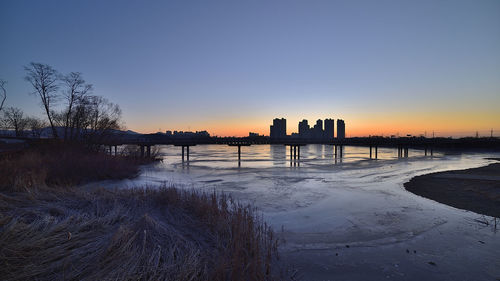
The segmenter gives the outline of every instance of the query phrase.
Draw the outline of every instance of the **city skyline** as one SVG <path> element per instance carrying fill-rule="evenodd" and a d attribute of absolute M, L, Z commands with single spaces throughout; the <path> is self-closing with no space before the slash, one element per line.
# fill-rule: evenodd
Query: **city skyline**
<path fill-rule="evenodd" d="M 351 122 L 349 122 L 349 129 L 345 134 L 345 138 L 356 137 L 383 136 L 387 137 L 392 136 L 399 136 L 404 137 L 409 135 L 414 136 L 437 137 L 476 137 L 478 134 L 480 137 L 499 136 L 500 134 L 500 128 L 496 129 L 483 127 L 482 129 L 474 130 L 426 130 L 425 128 L 412 132 L 403 128 L 402 130 L 395 130 L 397 129 L 388 130 L 384 133 L 377 129 L 369 130 L 371 129 L 366 128 L 366 134 L 365 134 L 357 129 L 352 130 Z M 169 131 L 188 132 L 200 132 L 207 131 L 211 136 L 226 137 L 245 137 L 249 135 L 249 133 L 256 134 L 263 136 L 270 136 L 269 119 L 259 124 L 251 124 L 248 131 L 247 127 L 239 129 L 238 134 L 218 134 L 208 127 L 204 127 L 200 125 L 196 126 L 180 127 L 170 127 L 165 129 L 161 128 L 145 132 L 141 131 L 131 130 L 140 133 L 164 133 Z M 297 125 L 298 124 L 305 120 L 307 121 L 310 119 L 296 118 L 290 120 L 284 117 L 279 117 L 287 120 L 286 130 L 287 135 L 298 134 L 300 131 Z M 362 128 L 372 126 L 368 124 Z M 335 125 L 335 132 L 337 132 L 337 125 Z M 337 122 L 338 119 L 331 118 Z M 324 121 L 329 119 L 328 116 Z"/>
<path fill-rule="evenodd" d="M 258 1 L 242 4 L 219 1 L 195 3 L 150 1 L 147 5 L 130 1 L 81 2 L 51 1 L 1 1 L 0 6 L 0 30 L 4 44 L 0 56 L 0 78 L 5 80 L 8 93 L 6 105 L 22 108 L 28 115 L 42 116 L 38 101 L 30 94 L 30 86 L 24 79 L 24 67 L 31 62 L 45 63 L 64 73 L 79 71 L 88 82 L 94 85 L 94 92 L 120 105 L 123 110 L 123 121 L 128 129 L 143 133 L 171 130 L 208 130 L 212 135 L 229 136 L 244 136 L 250 131 L 262 134 L 268 133 L 268 120 L 281 115 L 294 125 L 307 116 L 311 120 L 323 119 L 333 113 L 349 121 L 348 137 L 375 135 L 417 135 L 434 132 L 440 136 L 457 136 L 489 135 L 489 130 L 500 131 L 500 85 L 497 80 L 500 75 L 500 1 L 419 1 L 411 2 L 389 1 Z M 295 126 L 289 126 L 288 131 L 296 131 Z"/>
<path fill-rule="evenodd" d="M 297 132 L 287 133 L 286 118 L 275 118 L 272 125 L 270 125 L 270 133 L 269 135 L 271 140 L 277 140 L 289 138 L 290 139 L 298 139 L 308 141 L 318 141 L 322 142 L 327 141 L 331 141 L 335 139 L 344 139 L 346 135 L 345 128 L 345 122 L 341 119 L 337 119 L 337 133 L 335 133 L 335 126 L 334 119 L 326 118 L 325 120 L 317 119 L 315 124 L 311 127 L 309 124 L 307 119 L 304 119 L 298 123 L 298 128 Z"/>

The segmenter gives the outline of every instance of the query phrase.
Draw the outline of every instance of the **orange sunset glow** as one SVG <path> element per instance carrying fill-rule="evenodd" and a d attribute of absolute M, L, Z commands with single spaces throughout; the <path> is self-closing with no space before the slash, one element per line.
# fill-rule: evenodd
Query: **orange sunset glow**
<path fill-rule="evenodd" d="M 462 112 L 421 112 L 373 113 L 371 117 L 364 114 L 355 115 L 349 114 L 337 117 L 346 120 L 346 134 L 350 137 L 362 137 L 371 135 L 386 136 L 395 135 L 404 136 L 408 134 L 418 136 L 427 134 L 429 138 L 434 131 L 435 136 L 444 137 L 452 137 L 475 136 L 477 131 L 482 136 L 489 136 L 492 129 L 494 134 L 500 134 L 500 111 L 480 112 L 464 111 Z M 289 115 L 282 116 L 269 116 L 265 118 L 244 118 L 228 120 L 205 120 L 198 122 L 193 122 L 196 126 L 188 124 L 169 127 L 165 125 L 169 121 L 146 127 L 142 127 L 131 122 L 127 127 L 132 130 L 145 133 L 154 133 L 161 130 L 194 131 L 207 130 L 211 135 L 224 136 L 248 136 L 249 131 L 269 136 L 269 126 L 275 117 L 283 117 L 287 119 L 287 133 L 291 134 L 298 131 L 297 125 L 299 121 L 306 119 L 313 123 L 316 119 L 336 118 L 337 116 L 319 115 L 297 117 Z"/>

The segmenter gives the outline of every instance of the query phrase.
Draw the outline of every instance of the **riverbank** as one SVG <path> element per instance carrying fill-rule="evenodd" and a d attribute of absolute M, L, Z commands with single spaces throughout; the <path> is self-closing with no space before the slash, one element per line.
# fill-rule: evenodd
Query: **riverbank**
<path fill-rule="evenodd" d="M 94 181 L 110 179 L 119 179 L 132 178 L 137 176 L 142 165 L 154 162 L 157 158 L 141 158 L 136 156 L 134 151 L 123 149 L 118 155 L 112 156 L 101 151 L 92 150 L 81 144 L 50 143 L 46 144 L 33 145 L 23 149 L 7 153 L 0 156 L 0 190 L 21 190 L 43 186 L 57 186 L 61 188 L 83 184 Z"/>
<path fill-rule="evenodd" d="M 500 217 L 500 163 L 493 163 L 487 166 L 476 168 L 433 173 L 415 177 L 408 182 L 404 184 L 405 189 L 413 193 L 456 208 L 463 209 L 494 217 Z M 500 160 L 497 158 L 492 160 Z"/>
<path fill-rule="evenodd" d="M 181 190 L 168 186 L 151 189 L 144 187 L 132 189 L 82 189 L 75 186 L 80 183 L 98 179 L 107 179 L 132 177 L 136 175 L 141 162 L 129 157 L 116 157 L 69 147 L 53 149 L 42 149 L 28 150 L 0 159 L 0 170 L 3 180 L 0 186 L 0 275 L 3 280 L 246 280 L 280 280 L 282 276 L 276 266 L 278 244 L 276 237 L 252 206 L 241 204 L 222 193 L 206 193 L 189 190 Z"/>

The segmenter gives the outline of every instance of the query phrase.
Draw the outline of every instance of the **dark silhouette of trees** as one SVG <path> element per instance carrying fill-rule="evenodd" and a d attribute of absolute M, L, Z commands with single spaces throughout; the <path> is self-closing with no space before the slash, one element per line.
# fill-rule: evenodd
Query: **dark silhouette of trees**
<path fill-rule="evenodd" d="M 47 125 L 47 124 L 44 120 L 37 118 L 33 117 L 29 117 L 28 119 L 27 117 L 27 127 L 29 128 L 31 135 L 31 137 L 36 138 L 40 138 L 41 134 L 43 130 Z"/>
<path fill-rule="evenodd" d="M 65 85 L 66 89 L 63 93 L 63 95 L 67 102 L 67 106 L 63 113 L 64 117 L 64 140 L 73 139 L 75 126 L 74 122 L 75 120 L 74 111 L 75 107 L 79 105 L 86 97 L 92 89 L 92 84 L 86 84 L 85 80 L 82 77 L 81 73 L 77 72 L 72 72 L 62 77 L 63 84 Z"/>
<path fill-rule="evenodd" d="M 0 113 L 4 105 L 4 103 L 6 99 L 7 95 L 5 87 L 6 81 L 2 79 L 0 79 L 0 100 L 1 98 L 0 107 Z"/>
<path fill-rule="evenodd" d="M 121 110 L 119 106 L 100 96 L 88 96 L 85 100 L 85 106 L 87 107 L 85 110 L 86 114 L 84 118 L 88 119 L 84 122 L 89 126 L 85 129 L 86 135 L 86 141 L 93 143 L 98 143 L 110 138 L 113 137 L 114 130 L 119 130 L 121 127 Z"/>
<path fill-rule="evenodd" d="M 34 90 L 33 94 L 38 96 L 40 98 L 41 104 L 45 111 L 52 130 L 53 137 L 58 138 L 57 132 L 53 118 L 54 112 L 53 108 L 56 101 L 58 97 L 57 91 L 59 87 L 58 82 L 58 72 L 50 66 L 45 64 L 31 62 L 30 65 L 25 67 L 27 74 L 24 78 L 33 86 Z"/>
<path fill-rule="evenodd" d="M 25 67 L 27 74 L 25 78 L 33 87 L 35 91 L 32 93 L 39 97 L 42 105 L 46 113 L 48 121 L 52 129 L 52 134 L 54 138 L 59 138 L 57 126 L 62 126 L 64 130 L 62 138 L 66 141 L 86 142 L 90 145 L 98 144 L 111 137 L 116 134 L 116 130 L 121 129 L 121 110 L 119 106 L 100 96 L 92 95 L 93 86 L 84 80 L 81 73 L 77 72 L 72 72 L 66 75 L 59 75 L 58 72 L 49 65 L 31 62 L 29 66 Z M 29 123 L 32 130 L 32 134 L 36 134 L 41 131 L 39 127 L 44 123 L 39 120 L 29 119 Z M 64 99 L 63 109 L 55 110 L 55 102 Z M 62 86 L 63 91 L 58 92 Z"/>
<path fill-rule="evenodd" d="M 15 136 L 17 137 L 24 136 L 24 132 L 28 124 L 28 121 L 24 116 L 23 112 L 19 108 L 9 107 L 4 110 L 3 115 L 3 121 L 5 125 L 5 127 L 9 129 L 13 129 L 15 132 Z"/>
<path fill-rule="evenodd" d="M 80 96 L 74 100 L 71 110 L 71 114 L 68 115 L 69 108 L 65 109 L 62 114 L 55 115 L 57 120 L 61 120 L 64 122 L 65 118 L 68 117 L 68 127 L 64 129 L 69 133 L 65 139 L 65 140 L 91 143 L 98 143 L 112 136 L 115 132 L 114 130 L 121 130 L 121 110 L 119 106 L 100 96 L 97 96 L 85 94 Z"/>

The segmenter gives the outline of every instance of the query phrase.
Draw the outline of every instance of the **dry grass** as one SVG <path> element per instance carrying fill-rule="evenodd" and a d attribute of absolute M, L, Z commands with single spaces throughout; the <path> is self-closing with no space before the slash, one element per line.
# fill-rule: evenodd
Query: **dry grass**
<path fill-rule="evenodd" d="M 59 145 L 41 145 L 11 154 L 5 155 L 0 161 L 0 177 L 2 180 L 0 183 L 0 190 L 16 190 L 28 188 L 44 185 L 51 186 L 70 186 L 98 180 L 126 178 L 135 176 L 139 170 L 139 166 L 152 159 L 141 159 L 124 155 L 116 156 L 112 156 L 101 153 L 88 150 L 81 146 L 77 145 L 57 144 Z"/>
<path fill-rule="evenodd" d="M 158 189 L 110 190 L 80 190 L 73 185 L 87 181 L 109 178 L 129 177 L 137 173 L 140 162 L 130 157 L 115 157 L 87 151 L 77 147 L 56 147 L 50 146 L 27 150 L 0 159 L 0 275 L 2 280 L 274 280 L 283 279 L 277 265 L 277 240 L 272 231 L 252 207 L 235 202 L 231 197 L 223 194 L 209 194 L 166 187 Z"/>
<path fill-rule="evenodd" d="M 73 189 L 64 190 L 46 189 L 25 193 L 0 193 L 0 272 L 3 280 L 273 280 L 280 279 L 272 265 L 277 259 L 277 242 L 270 228 L 259 218 L 251 207 L 238 204 L 226 195 L 207 194 L 194 191 L 184 191 L 166 187 L 159 189 L 150 189 L 113 191 L 103 190 L 84 192 Z"/>

